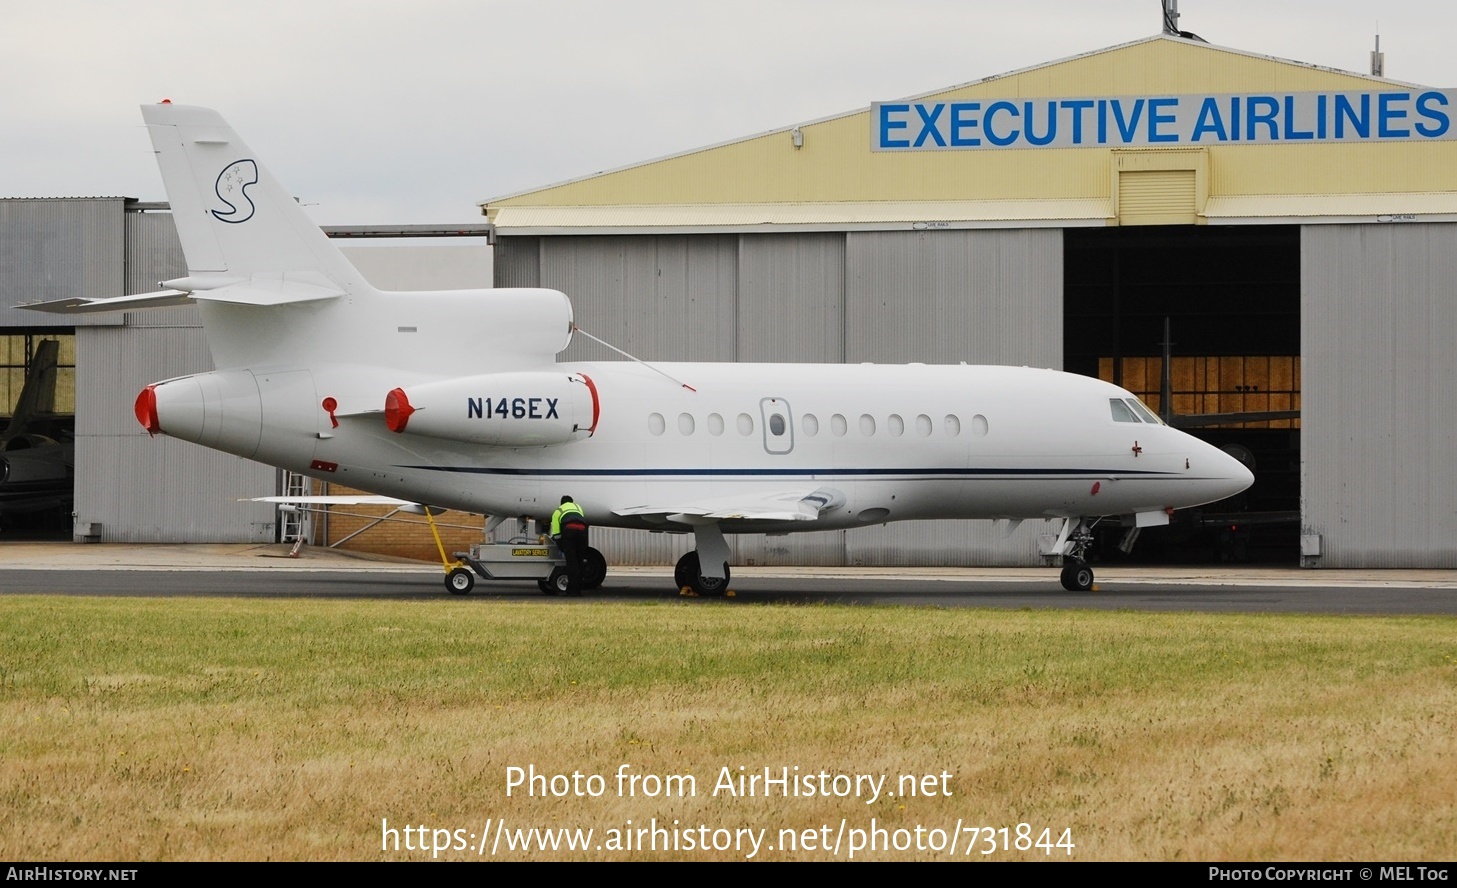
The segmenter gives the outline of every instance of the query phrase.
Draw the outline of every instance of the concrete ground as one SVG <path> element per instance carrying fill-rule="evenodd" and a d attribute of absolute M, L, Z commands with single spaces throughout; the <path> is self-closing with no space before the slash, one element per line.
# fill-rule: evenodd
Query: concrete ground
<path fill-rule="evenodd" d="M 425 575 L 441 569 L 439 564 L 305 546 L 292 558 L 289 545 L 217 544 L 80 544 L 61 542 L 0 542 L 0 570 L 303 571 L 360 571 Z M 1185 567 L 1097 565 L 1099 583 L 1171 585 L 1457 589 L 1457 570 L 1316 570 L 1287 567 L 1207 566 Z M 734 578 L 851 579 L 979 581 L 1048 584 L 1050 568 L 842 567 L 775 567 L 734 565 Z M 671 577 L 671 566 L 613 566 L 611 577 Z"/>

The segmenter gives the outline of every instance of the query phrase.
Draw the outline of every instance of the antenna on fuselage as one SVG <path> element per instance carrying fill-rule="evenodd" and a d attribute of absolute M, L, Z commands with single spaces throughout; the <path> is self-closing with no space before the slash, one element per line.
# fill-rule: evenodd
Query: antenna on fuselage
<path fill-rule="evenodd" d="M 659 374 L 683 388 L 696 393 L 696 389 L 648 363 L 636 357 L 585 331 L 573 322 L 572 331 L 580 334 L 645 367 Z"/>

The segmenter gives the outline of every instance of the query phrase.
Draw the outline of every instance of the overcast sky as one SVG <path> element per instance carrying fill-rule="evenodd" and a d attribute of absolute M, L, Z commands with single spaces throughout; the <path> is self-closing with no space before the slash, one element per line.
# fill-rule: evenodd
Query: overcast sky
<path fill-rule="evenodd" d="M 0 0 L 0 197 L 123 195 L 149 200 L 165 199 L 136 105 L 162 99 L 217 108 L 321 224 L 368 224 L 477 221 L 481 200 L 971 81 L 1159 33 L 1158 0 L 713 0 L 510 0 L 255 0 L 227 3 L 206 0 Z M 1389 78 L 1441 87 L 1457 86 L 1457 2 L 1441 0 L 1183 0 L 1181 26 L 1217 45 L 1365 73 L 1378 19 Z"/>

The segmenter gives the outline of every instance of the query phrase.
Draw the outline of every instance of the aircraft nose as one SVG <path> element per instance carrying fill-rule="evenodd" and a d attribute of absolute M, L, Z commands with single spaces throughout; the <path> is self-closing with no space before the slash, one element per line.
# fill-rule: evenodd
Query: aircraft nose
<path fill-rule="evenodd" d="M 1236 458 L 1220 449 L 1210 446 L 1211 456 L 1215 459 L 1216 473 L 1221 478 L 1221 488 L 1220 499 L 1233 496 L 1249 488 L 1254 483 L 1254 476 L 1250 469 Z"/>

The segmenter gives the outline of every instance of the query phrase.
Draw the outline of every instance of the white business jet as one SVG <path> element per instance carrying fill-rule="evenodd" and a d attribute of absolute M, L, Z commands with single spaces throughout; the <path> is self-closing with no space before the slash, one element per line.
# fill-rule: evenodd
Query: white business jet
<path fill-rule="evenodd" d="M 1085 558 L 1094 519 L 1115 516 L 1131 529 L 1167 524 L 1171 511 L 1233 496 L 1252 484 L 1252 474 L 1234 458 L 1163 423 L 1123 388 L 1090 378 L 1047 370 L 994 366 L 557 362 L 576 330 L 567 295 L 545 288 L 394 293 L 369 286 L 215 111 L 166 103 L 143 107 L 190 272 L 155 294 L 29 305 L 55 311 L 99 311 L 197 303 L 217 370 L 148 385 L 136 401 L 136 416 L 146 429 L 396 500 L 495 516 L 542 515 L 569 492 L 597 525 L 694 534 L 696 549 L 678 562 L 675 580 L 703 595 L 723 592 L 729 580 L 727 533 L 818 531 L 923 519 L 1062 519 L 1051 554 L 1064 558 L 1063 586 L 1087 591 L 1094 580 Z M 461 569 L 446 581 L 456 591 L 469 590 L 470 575 Z"/>

